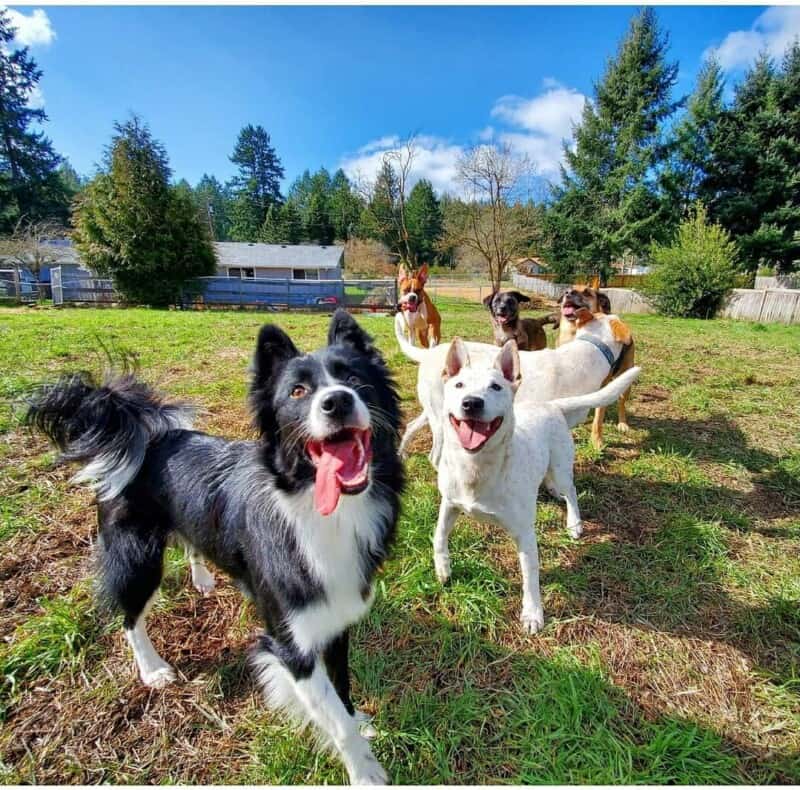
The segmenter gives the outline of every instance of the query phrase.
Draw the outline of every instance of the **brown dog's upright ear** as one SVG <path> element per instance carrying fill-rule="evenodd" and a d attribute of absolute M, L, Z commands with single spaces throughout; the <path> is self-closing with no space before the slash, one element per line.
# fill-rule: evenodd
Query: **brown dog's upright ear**
<path fill-rule="evenodd" d="M 507 292 L 516 299 L 520 303 L 531 303 L 531 298 L 523 294 L 518 291 Z"/>
<path fill-rule="evenodd" d="M 452 341 L 446 357 L 443 373 L 443 378 L 449 378 L 458 374 L 463 367 L 469 366 L 470 362 L 467 349 L 460 337 L 455 337 Z"/>
<path fill-rule="evenodd" d="M 597 300 L 600 311 L 606 314 L 611 314 L 611 303 L 609 297 L 597 290 Z"/>
<path fill-rule="evenodd" d="M 491 309 L 491 305 L 494 298 L 497 292 L 493 291 L 486 297 L 481 302 L 489 309 Z"/>
<path fill-rule="evenodd" d="M 408 274 L 403 263 L 400 263 L 398 270 L 397 276 L 398 282 L 403 280 L 408 279 Z"/>
<path fill-rule="evenodd" d="M 421 268 L 418 271 L 416 276 L 420 283 L 424 286 L 428 279 L 429 273 L 427 264 L 423 264 Z"/>
<path fill-rule="evenodd" d="M 495 367 L 502 373 L 504 377 L 511 385 L 515 393 L 521 380 L 521 369 L 517 342 L 511 339 L 504 344 L 495 362 Z"/>

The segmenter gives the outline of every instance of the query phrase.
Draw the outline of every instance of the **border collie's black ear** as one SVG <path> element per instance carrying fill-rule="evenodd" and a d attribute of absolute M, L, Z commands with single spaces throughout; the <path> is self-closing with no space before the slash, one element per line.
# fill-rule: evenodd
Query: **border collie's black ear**
<path fill-rule="evenodd" d="M 601 292 L 597 291 L 597 296 L 598 306 L 601 311 L 606 314 L 611 314 L 611 303 L 609 297 Z"/>
<path fill-rule="evenodd" d="M 511 291 L 510 294 L 520 303 L 527 303 L 531 302 L 531 298 L 517 291 Z"/>
<path fill-rule="evenodd" d="M 349 345 L 362 353 L 368 353 L 373 351 L 372 339 L 370 335 L 366 333 L 346 310 L 339 308 L 335 312 L 330 324 L 328 334 L 328 344 L 332 346 L 340 344 Z"/>
<path fill-rule="evenodd" d="M 253 363 L 253 389 L 261 389 L 280 367 L 288 360 L 299 355 L 299 352 L 287 334 L 276 325 L 266 324 L 261 329 L 258 336 Z"/>
<path fill-rule="evenodd" d="M 493 292 L 486 297 L 482 300 L 483 304 L 489 309 L 491 309 L 491 304 L 497 292 Z"/>

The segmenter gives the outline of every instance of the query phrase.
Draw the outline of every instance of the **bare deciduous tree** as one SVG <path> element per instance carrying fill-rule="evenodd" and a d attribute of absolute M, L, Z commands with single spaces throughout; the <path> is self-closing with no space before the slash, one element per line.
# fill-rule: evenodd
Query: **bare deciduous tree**
<path fill-rule="evenodd" d="M 464 199 L 457 208 L 449 213 L 445 231 L 444 244 L 450 247 L 463 247 L 478 253 L 486 263 L 493 290 L 497 290 L 511 260 L 525 251 L 533 231 L 533 218 L 528 210 L 529 183 L 535 171 L 527 157 L 516 155 L 508 145 L 480 145 L 465 152 L 457 161 L 457 179 L 464 192 Z"/>
<path fill-rule="evenodd" d="M 28 269 L 38 278 L 42 267 L 58 264 L 64 257 L 63 248 L 48 242 L 64 237 L 64 228 L 52 220 L 30 221 L 22 217 L 17 223 L 11 235 L 0 239 L 0 255 L 13 266 L 18 269 Z"/>

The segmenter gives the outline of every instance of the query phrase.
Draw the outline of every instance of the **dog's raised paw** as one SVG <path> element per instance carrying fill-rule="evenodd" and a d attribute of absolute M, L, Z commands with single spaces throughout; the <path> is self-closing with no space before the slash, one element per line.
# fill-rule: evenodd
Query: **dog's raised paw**
<path fill-rule="evenodd" d="M 142 681 L 146 686 L 156 689 L 161 689 L 174 682 L 177 678 L 176 671 L 170 666 L 166 664 L 142 673 Z"/>
<path fill-rule="evenodd" d="M 359 710 L 355 710 L 354 717 L 358 725 L 360 733 L 365 739 L 370 740 L 376 737 L 378 733 L 372 722 L 374 718 L 365 712 Z"/>
<path fill-rule="evenodd" d="M 581 535 L 583 530 L 583 526 L 581 520 L 572 525 L 569 525 L 567 529 L 570 535 L 574 539 L 578 539 Z"/>
<path fill-rule="evenodd" d="M 535 634 L 542 630 L 544 626 L 544 614 L 541 608 L 534 611 L 523 611 L 521 615 L 521 621 L 524 631 L 529 634 Z"/>
<path fill-rule="evenodd" d="M 360 765 L 350 773 L 350 785 L 377 785 L 379 786 L 388 784 L 388 776 L 383 768 L 374 756 L 370 755 L 368 759 L 362 760 Z"/>
<path fill-rule="evenodd" d="M 205 596 L 211 593 L 215 588 L 215 580 L 213 575 L 204 565 L 196 565 L 192 567 L 192 581 L 193 585 L 198 592 Z"/>

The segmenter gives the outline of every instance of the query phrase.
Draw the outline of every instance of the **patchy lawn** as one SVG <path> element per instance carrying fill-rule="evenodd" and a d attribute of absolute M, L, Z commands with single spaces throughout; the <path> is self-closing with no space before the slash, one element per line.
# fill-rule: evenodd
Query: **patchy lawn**
<path fill-rule="evenodd" d="M 619 435 L 609 417 L 604 452 L 593 453 L 585 425 L 576 432 L 579 449 L 576 481 L 587 532 L 577 543 L 566 537 L 563 508 L 545 498 L 540 509 L 539 533 L 546 629 L 528 638 L 519 629 L 520 580 L 514 547 L 505 534 L 462 518 L 452 538 L 453 580 L 444 590 L 434 578 L 430 541 L 439 502 L 423 439 L 408 465 L 409 484 L 394 555 L 380 578 L 375 606 L 353 639 L 356 701 L 377 715 L 376 751 L 395 783 L 760 783 L 800 781 L 800 440 L 797 409 L 800 327 L 630 317 L 644 373 L 632 396 L 631 434 Z M 188 313 L 135 310 L 0 310 L 0 761 L 0 781 L 49 783 L 259 783 L 342 782 L 344 771 L 264 709 L 242 658 L 257 626 L 252 609 L 226 580 L 205 600 L 190 589 L 187 566 L 176 551 L 169 556 L 163 593 L 149 620 L 153 642 L 180 673 L 180 682 L 161 692 L 141 687 L 117 620 L 95 608 L 90 582 L 95 517 L 89 493 L 68 484 L 69 470 L 50 466 L 53 456 L 44 441 L 21 431 L 11 403 L 31 384 L 66 369 L 102 367 L 101 346 L 137 354 L 143 376 L 161 389 L 199 404 L 201 428 L 237 437 L 250 436 L 245 400 L 248 360 L 259 325 L 274 319 L 306 350 L 323 344 L 328 317 L 228 312 Z M 363 316 L 363 324 L 377 337 L 400 384 L 407 416 L 417 414 L 415 367 L 398 352 L 388 316 Z M 487 315 L 478 306 L 442 301 L 443 332 L 473 339 L 490 339 Z"/>

